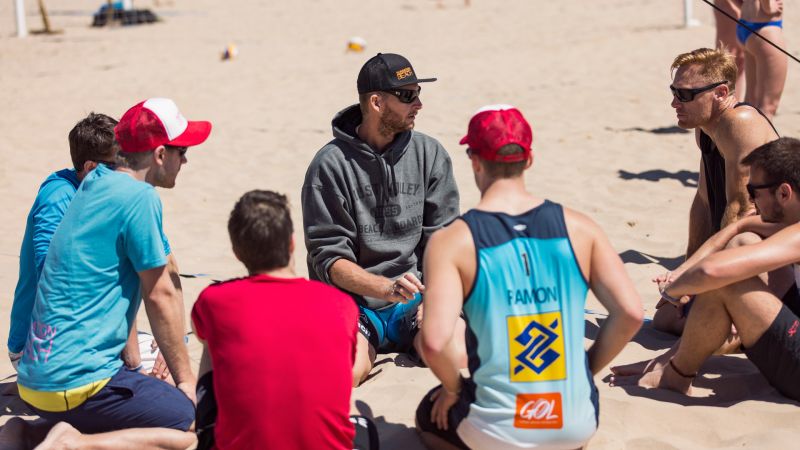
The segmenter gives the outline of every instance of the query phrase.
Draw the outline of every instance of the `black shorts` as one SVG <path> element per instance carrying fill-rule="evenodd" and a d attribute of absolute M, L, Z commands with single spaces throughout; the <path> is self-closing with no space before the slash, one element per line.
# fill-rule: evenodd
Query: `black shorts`
<path fill-rule="evenodd" d="M 784 303 L 778 315 L 770 326 L 753 346 L 744 349 L 744 353 L 756 366 L 774 388 L 787 397 L 800 401 L 800 348 L 800 318 Z M 796 291 L 796 288 L 789 291 Z"/>
<path fill-rule="evenodd" d="M 462 388 L 459 400 L 448 412 L 448 430 L 443 430 L 439 429 L 436 424 L 432 422 L 431 415 L 433 403 L 431 398 L 432 394 L 441 388 L 441 385 L 436 387 L 427 393 L 423 398 L 416 412 L 416 420 L 419 431 L 424 432 L 429 432 L 445 440 L 456 447 L 469 450 L 469 447 L 461 440 L 456 431 L 461 422 L 468 414 L 470 410 L 470 405 L 475 402 L 475 394 L 476 386 L 472 380 L 462 378 Z"/>

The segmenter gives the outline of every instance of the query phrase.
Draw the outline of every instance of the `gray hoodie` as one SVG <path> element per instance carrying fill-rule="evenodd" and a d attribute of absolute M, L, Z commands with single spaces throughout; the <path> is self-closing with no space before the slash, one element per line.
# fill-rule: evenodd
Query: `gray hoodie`
<path fill-rule="evenodd" d="M 450 157 L 438 141 L 419 132 L 411 131 L 400 133 L 383 153 L 377 153 L 356 135 L 355 128 L 363 120 L 358 104 L 337 113 L 332 122 L 334 139 L 317 152 L 307 171 L 302 191 L 302 205 L 309 278 L 332 284 L 328 270 L 337 259 L 342 258 L 352 261 L 371 273 L 394 279 L 411 270 L 421 277 L 422 257 L 426 243 L 433 232 L 453 221 L 459 214 L 459 196 L 453 175 Z M 373 309 L 383 308 L 391 303 L 378 299 L 353 295 L 358 302 Z"/>

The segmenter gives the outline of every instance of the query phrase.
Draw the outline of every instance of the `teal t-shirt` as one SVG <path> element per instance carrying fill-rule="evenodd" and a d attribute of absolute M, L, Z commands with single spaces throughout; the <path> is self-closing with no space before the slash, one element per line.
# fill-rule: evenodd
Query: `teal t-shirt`
<path fill-rule="evenodd" d="M 120 355 L 139 306 L 141 297 L 138 272 L 166 265 L 169 248 L 162 230 L 162 209 L 159 197 L 151 185 L 101 165 L 84 179 L 51 242 L 38 285 L 29 331 L 19 369 L 19 383 L 28 388 L 43 391 L 57 391 L 70 389 L 113 376 L 122 366 Z"/>
<path fill-rule="evenodd" d="M 12 352 L 19 352 L 23 349 L 30 325 L 31 311 L 33 307 L 39 277 L 53 235 L 61 221 L 80 183 L 74 169 L 64 169 L 50 175 L 42 184 L 28 215 L 20 251 L 19 277 L 15 291 L 10 321 L 8 348 Z"/>

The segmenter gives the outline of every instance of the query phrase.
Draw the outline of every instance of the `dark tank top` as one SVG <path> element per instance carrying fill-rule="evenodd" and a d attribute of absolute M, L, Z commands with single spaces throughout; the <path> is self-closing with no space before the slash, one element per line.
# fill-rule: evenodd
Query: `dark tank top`
<path fill-rule="evenodd" d="M 702 163 L 704 168 L 708 199 L 712 223 L 715 233 L 721 229 L 721 226 L 727 204 L 727 200 L 725 184 L 725 161 L 712 139 L 701 130 L 699 141 L 699 145 L 702 155 Z M 747 103 L 741 102 L 735 105 L 734 108 L 742 106 L 749 106 L 753 108 L 766 119 L 775 132 L 778 137 L 781 137 L 769 119 L 757 108 Z"/>

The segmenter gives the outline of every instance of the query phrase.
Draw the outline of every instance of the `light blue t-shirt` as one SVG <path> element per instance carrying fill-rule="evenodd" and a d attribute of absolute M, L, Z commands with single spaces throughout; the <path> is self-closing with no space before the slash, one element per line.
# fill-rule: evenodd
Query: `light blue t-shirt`
<path fill-rule="evenodd" d="M 36 288 L 41 271 L 53 234 L 61 221 L 80 183 L 74 169 L 64 169 L 53 173 L 42 183 L 29 213 L 20 251 L 20 262 L 18 283 L 15 290 L 10 322 L 9 338 L 7 344 L 10 352 L 22 352 L 30 325 L 31 313 L 36 293 Z"/>
<path fill-rule="evenodd" d="M 52 240 L 38 285 L 31 323 L 19 369 L 19 383 L 28 388 L 43 391 L 59 391 L 78 387 L 113 376 L 121 367 L 120 353 L 123 349 L 140 303 L 140 283 L 138 272 L 166 265 L 167 245 L 162 229 L 162 209 L 160 199 L 151 185 L 101 165 L 84 179 Z"/>

